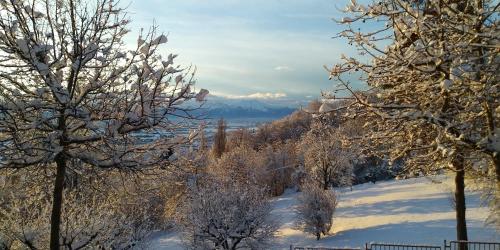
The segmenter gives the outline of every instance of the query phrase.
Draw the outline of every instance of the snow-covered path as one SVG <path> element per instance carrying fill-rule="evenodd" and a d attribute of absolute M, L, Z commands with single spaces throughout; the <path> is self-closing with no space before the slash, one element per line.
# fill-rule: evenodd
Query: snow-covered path
<path fill-rule="evenodd" d="M 288 249 L 291 244 L 299 246 L 312 246 L 361 247 L 368 242 L 413 243 L 442 245 L 444 239 L 451 240 L 455 239 L 455 214 L 451 205 L 452 189 L 451 179 L 446 179 L 442 176 L 434 179 L 425 178 L 369 183 L 353 187 L 353 192 L 348 189 L 338 191 L 339 203 L 335 216 L 331 234 L 316 242 L 314 236 L 307 234 L 295 228 L 296 218 L 295 208 L 299 193 L 289 190 L 283 195 L 273 200 L 273 216 L 281 225 L 272 249 Z M 488 213 L 488 209 L 481 206 L 478 194 L 468 192 L 467 198 L 467 208 L 468 230 L 470 240 L 492 241 L 500 241 L 500 236 L 491 228 L 486 227 L 483 222 Z M 182 249 L 178 235 L 174 233 L 168 234 L 159 234 L 151 244 L 151 249 Z M 444 183 L 434 183 L 444 181 Z"/>

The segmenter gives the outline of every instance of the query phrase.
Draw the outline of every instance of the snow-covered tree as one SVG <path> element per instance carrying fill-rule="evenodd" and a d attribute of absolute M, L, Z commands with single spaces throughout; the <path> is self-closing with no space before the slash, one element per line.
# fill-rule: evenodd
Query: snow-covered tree
<path fill-rule="evenodd" d="M 343 99 L 347 101 L 345 106 L 335 109 L 325 103 L 323 108 L 326 112 L 342 109 L 348 109 L 347 115 L 353 116 L 362 112 L 368 116 L 366 126 L 372 129 L 371 145 L 390 145 L 392 159 L 404 156 L 409 159 L 406 163 L 419 169 L 434 170 L 444 167 L 456 172 L 457 230 L 457 240 L 467 240 L 465 216 L 464 176 L 467 172 L 493 187 L 493 211 L 498 211 L 500 204 L 500 143 L 499 68 L 499 39 L 498 10 L 500 5 L 497 1 L 479 0 L 408 1 L 400 0 L 389 0 L 375 1 L 366 5 L 352 0 L 345 10 L 346 16 L 337 22 L 347 27 L 339 35 L 357 48 L 361 57 L 341 55 L 341 62 L 329 69 L 331 77 L 339 83 L 339 89 L 350 92 L 351 96 Z M 350 73 L 361 75 L 360 79 L 368 83 L 371 94 L 356 92 L 345 76 Z M 329 93 L 328 98 L 337 98 Z"/>
<path fill-rule="evenodd" d="M 329 232 L 332 226 L 332 222 L 337 203 L 335 193 L 331 190 L 325 190 L 315 184 L 307 183 L 301 187 L 302 192 L 299 197 L 299 203 L 297 207 L 297 211 L 299 216 L 298 226 L 302 228 L 306 232 L 314 234 L 319 241 L 321 234 L 325 235 Z"/>
<path fill-rule="evenodd" d="M 266 164 L 266 176 L 270 176 L 267 179 L 267 186 L 269 187 L 271 195 L 275 196 L 279 196 L 284 192 L 286 188 L 291 186 L 292 182 L 292 175 L 298 163 L 296 152 L 296 147 L 295 143 L 290 142 L 286 143 L 275 143 L 270 145 L 263 149 L 259 152 L 265 157 Z"/>
<path fill-rule="evenodd" d="M 247 146 L 242 146 L 240 147 L 234 148 L 223 154 L 220 159 L 215 159 L 210 163 L 209 170 L 210 173 L 224 179 L 236 181 L 244 185 L 248 183 L 258 185 L 265 188 L 271 174 L 266 170 L 266 158 L 264 154 Z"/>
<path fill-rule="evenodd" d="M 256 148 L 268 144 L 276 142 L 285 142 L 288 140 L 296 141 L 300 139 L 303 134 L 308 131 L 310 126 L 311 120 L 311 115 L 303 110 L 299 110 L 294 112 L 288 116 L 270 123 L 266 123 L 258 127 L 254 134 L 254 141 Z"/>
<path fill-rule="evenodd" d="M 186 214 L 183 219 L 182 224 L 187 246 L 193 249 L 263 249 L 266 244 L 273 236 L 277 228 L 276 224 L 270 218 L 271 207 L 268 199 L 266 190 L 255 185 L 247 185 L 214 177 L 206 180 L 204 184 L 192 188 L 185 208 Z"/>
<path fill-rule="evenodd" d="M 317 123 L 315 123 L 307 134 L 303 137 L 299 147 L 303 154 L 305 168 L 312 179 L 318 183 L 325 191 L 333 185 L 338 186 L 343 186 L 350 185 L 352 176 L 353 168 L 352 162 L 354 158 L 353 150 L 346 147 L 342 144 L 342 136 L 337 129 Z"/>
<path fill-rule="evenodd" d="M 175 160 L 172 160 L 168 169 L 171 170 L 165 180 L 168 182 L 168 190 L 165 195 L 166 197 L 166 207 L 164 212 L 166 217 L 175 218 L 182 212 L 179 208 L 183 205 L 187 197 L 190 186 L 198 186 L 199 183 L 203 181 L 207 173 L 211 153 L 209 148 L 207 148 L 206 139 L 204 134 L 204 130 L 201 130 L 195 145 L 191 144 L 189 148 L 182 150 L 178 150 L 175 155 Z"/>
<path fill-rule="evenodd" d="M 0 149 L 2 153 L 0 168 L 56 168 L 51 215 L 50 249 L 58 249 L 60 245 L 60 228 L 64 184 L 69 160 L 76 161 L 100 168 L 137 169 L 161 165 L 171 155 L 172 146 L 184 140 L 178 137 L 173 141 L 163 135 L 149 143 L 140 140 L 139 133 L 161 131 L 175 133 L 169 115 L 189 116 L 188 110 L 182 109 L 180 103 L 192 98 L 202 101 L 208 92 L 204 89 L 197 94 L 193 93 L 193 71 L 176 66 L 173 61 L 176 54 L 163 58 L 158 53 L 159 46 L 167 42 L 167 36 L 156 33 L 156 27 L 140 35 L 134 48 L 130 49 L 125 46 L 123 37 L 128 33 L 126 14 L 116 1 L 108 0 L 90 1 L 70 0 L 66 1 L 52 0 L 0 1 Z"/>
<path fill-rule="evenodd" d="M 228 133 L 227 148 L 229 149 L 246 146 L 249 147 L 254 148 L 254 146 L 256 142 L 255 137 L 251 130 L 247 128 L 240 128 L 235 130 Z"/>

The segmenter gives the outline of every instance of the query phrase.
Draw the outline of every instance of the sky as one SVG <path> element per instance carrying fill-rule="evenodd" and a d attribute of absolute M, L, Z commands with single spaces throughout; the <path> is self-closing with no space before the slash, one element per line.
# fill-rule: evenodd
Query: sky
<path fill-rule="evenodd" d="M 343 16 L 337 9 L 343 9 L 347 1 L 341 0 L 131 0 L 128 9 L 132 23 L 132 34 L 138 34 L 139 27 L 148 27 L 155 23 L 159 31 L 168 34 L 169 41 L 163 48 L 162 54 L 166 55 L 170 53 L 179 54 L 176 62 L 185 65 L 195 65 L 197 69 L 197 88 L 206 88 L 213 94 L 230 98 L 293 99 L 311 99 L 319 97 L 321 90 L 330 90 L 333 83 L 328 80 L 328 72 L 322 67 L 334 65 L 342 53 L 355 51 L 341 40 L 331 38 L 343 29 L 331 19 L 339 19 Z"/>

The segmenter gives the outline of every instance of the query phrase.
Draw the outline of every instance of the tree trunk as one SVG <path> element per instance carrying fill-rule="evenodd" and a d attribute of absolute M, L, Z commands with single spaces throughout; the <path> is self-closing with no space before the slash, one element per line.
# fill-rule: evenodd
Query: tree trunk
<path fill-rule="evenodd" d="M 495 167 L 497 187 L 498 188 L 497 191 L 500 191 L 500 153 L 497 153 L 493 158 L 493 160 Z"/>
<path fill-rule="evenodd" d="M 330 176 L 328 167 L 325 166 L 325 163 L 322 162 L 323 178 L 323 188 L 324 190 L 328 190 L 330 180 Z"/>
<path fill-rule="evenodd" d="M 499 219 L 500 217 L 499 209 L 500 205 L 500 153 L 497 153 L 493 158 L 495 168 L 496 176 L 496 182 L 495 186 L 496 188 L 493 192 L 494 195 L 493 200 L 493 204 L 494 208 L 493 212 L 490 216 L 495 216 L 495 219 Z M 497 220 L 496 226 L 497 224 L 497 227 L 500 227 L 500 226 Z"/>
<path fill-rule="evenodd" d="M 59 250 L 60 227 L 62 206 L 63 200 L 63 196 L 64 180 L 66 169 L 66 160 L 63 155 L 59 154 L 55 159 L 57 166 L 57 170 L 56 177 L 54 185 L 53 198 L 52 210 L 51 215 L 51 222 L 50 245 L 50 250 Z"/>
<path fill-rule="evenodd" d="M 224 240 L 224 242 L 222 244 L 223 249 L 228 250 L 230 250 L 229 244 L 228 244 L 227 240 Z"/>
<path fill-rule="evenodd" d="M 231 250 L 234 250 L 238 249 L 238 246 L 242 239 L 243 238 L 236 238 L 238 239 L 233 239 L 232 241 L 232 245 Z"/>
<path fill-rule="evenodd" d="M 468 240 L 466 222 L 466 215 L 465 192 L 465 185 L 464 181 L 465 173 L 464 166 L 462 160 L 460 157 L 453 164 L 456 172 L 455 181 L 455 202 L 457 228 L 457 240 L 461 240 L 466 241 Z M 458 244 L 460 245 L 459 250 L 467 250 L 466 244 Z"/>

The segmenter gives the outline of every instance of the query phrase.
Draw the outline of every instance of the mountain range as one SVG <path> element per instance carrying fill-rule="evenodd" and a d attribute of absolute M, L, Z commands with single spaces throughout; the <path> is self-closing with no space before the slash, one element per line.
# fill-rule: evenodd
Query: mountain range
<path fill-rule="evenodd" d="M 288 115 L 300 108 L 302 104 L 298 101 L 283 99 L 261 99 L 239 98 L 229 98 L 211 95 L 206 98 L 206 101 L 200 110 L 198 110 L 199 114 L 213 119 L 221 118 L 229 119 L 252 118 L 261 118 L 278 119 Z"/>

